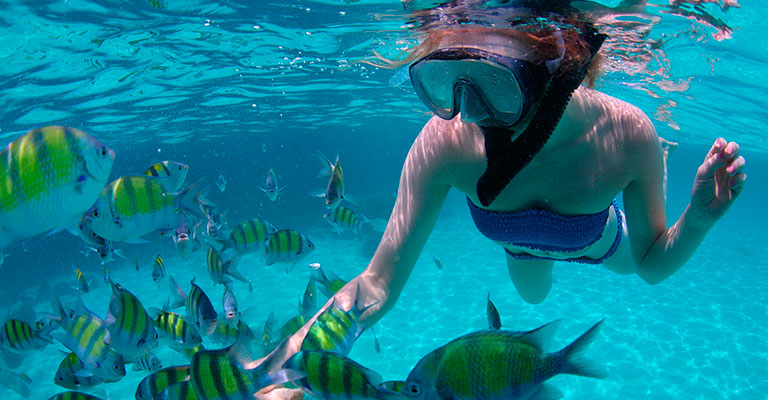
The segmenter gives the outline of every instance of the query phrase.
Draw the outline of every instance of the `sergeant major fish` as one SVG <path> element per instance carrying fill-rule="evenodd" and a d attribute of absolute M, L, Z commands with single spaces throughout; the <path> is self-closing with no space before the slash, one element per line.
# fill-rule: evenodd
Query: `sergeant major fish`
<path fill-rule="evenodd" d="M 72 313 L 66 311 L 60 301 L 56 299 L 55 309 L 58 314 L 48 317 L 57 322 L 64 331 L 64 334 L 56 334 L 55 338 L 76 355 L 88 371 L 106 380 L 118 380 L 125 375 L 125 367 L 123 357 L 106 343 L 107 330 L 103 321 L 90 311 L 86 309 L 80 298 L 77 307 Z"/>
<path fill-rule="evenodd" d="M 171 289 L 171 293 L 174 298 L 174 302 L 171 307 L 185 305 L 187 314 L 200 330 L 201 335 L 209 335 L 215 331 L 217 323 L 217 314 L 209 298 L 201 288 L 194 283 L 196 278 L 193 278 L 190 283 L 191 288 L 187 296 L 175 281 L 172 276 L 168 276 Z"/>
<path fill-rule="evenodd" d="M 265 254 L 265 264 L 270 265 L 277 263 L 285 263 L 287 273 L 293 269 L 296 263 L 314 251 L 314 245 L 310 239 L 304 235 L 294 230 L 279 230 L 269 236 Z"/>
<path fill-rule="evenodd" d="M 143 175 L 157 177 L 161 179 L 167 191 L 171 192 L 175 192 L 179 190 L 183 184 L 187 176 L 189 168 L 188 165 L 179 162 L 171 161 L 163 161 L 153 165 L 144 171 Z"/>
<path fill-rule="evenodd" d="M 243 282 L 247 281 L 245 277 L 240 274 L 235 268 L 235 260 L 231 259 L 226 261 L 222 260 L 219 254 L 213 247 L 209 247 L 206 258 L 208 271 L 210 276 L 214 283 L 222 284 L 226 285 L 232 281 L 228 277 L 232 277 Z"/>
<path fill-rule="evenodd" d="M 155 398 L 168 387 L 177 383 L 182 382 L 189 381 L 190 377 L 189 370 L 189 366 L 175 366 L 162 369 L 151 374 L 144 378 L 139 384 L 135 392 L 135 400 L 151 400 Z"/>
<path fill-rule="evenodd" d="M 324 155 L 319 154 L 321 161 L 328 166 L 328 170 L 324 174 L 330 176 L 325 193 L 321 196 L 326 198 L 326 208 L 333 209 L 339 205 L 345 194 L 345 184 L 343 171 L 339 163 L 339 159 L 337 156 L 336 163 L 331 163 Z"/>
<path fill-rule="evenodd" d="M 561 351 L 546 354 L 542 350 L 545 340 L 552 334 L 555 324 L 551 323 L 525 333 L 497 330 L 487 330 L 475 332 L 462 336 L 431 352 L 421 359 L 409 374 L 401 393 L 411 399 L 474 400 L 554 399 L 562 397 L 560 391 L 544 382 L 559 373 L 591 377 L 604 377 L 605 373 L 590 365 L 581 355 L 599 331 L 601 320 Z"/>
<path fill-rule="evenodd" d="M 56 231 L 76 222 L 98 197 L 108 178 L 114 162 L 114 152 L 94 138 L 77 129 L 59 126 L 49 126 L 32 130 L 10 143 L 0 154 L 0 252 L 0 265 L 3 258 L 2 252 L 4 248 L 42 233 Z"/>
<path fill-rule="evenodd" d="M 105 187 L 101 194 L 86 215 L 84 221 L 96 234 L 108 240 L 117 241 L 131 241 L 154 231 L 171 231 L 179 225 L 179 214 L 188 213 L 202 218 L 199 205 L 206 202 L 201 198 L 208 189 L 197 183 L 177 193 L 167 192 L 161 179 L 142 175 L 130 175 L 118 178 Z"/>
<path fill-rule="evenodd" d="M 270 201 L 275 201 L 279 195 L 285 188 L 283 187 L 279 187 L 277 182 L 277 177 L 272 167 L 269 169 L 266 179 L 265 187 L 259 187 L 259 189 L 265 192 Z"/>
<path fill-rule="evenodd" d="M 155 330 L 153 321 L 137 297 L 117 283 L 111 282 L 112 292 L 107 316 L 104 321 L 106 327 L 109 333 L 108 341 L 111 347 L 125 356 L 131 356 L 135 358 L 150 351 L 158 346 L 158 335 Z"/>

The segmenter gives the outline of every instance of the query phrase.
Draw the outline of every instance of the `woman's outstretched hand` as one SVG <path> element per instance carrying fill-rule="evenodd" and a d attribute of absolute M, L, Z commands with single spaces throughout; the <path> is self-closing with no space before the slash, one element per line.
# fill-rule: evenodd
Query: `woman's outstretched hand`
<path fill-rule="evenodd" d="M 693 187 L 690 211 L 696 215 L 700 222 L 711 226 L 725 214 L 742 190 L 747 175 L 743 172 L 745 165 L 745 159 L 739 155 L 739 145 L 735 142 L 728 142 L 723 138 L 717 138 L 697 171 Z"/>

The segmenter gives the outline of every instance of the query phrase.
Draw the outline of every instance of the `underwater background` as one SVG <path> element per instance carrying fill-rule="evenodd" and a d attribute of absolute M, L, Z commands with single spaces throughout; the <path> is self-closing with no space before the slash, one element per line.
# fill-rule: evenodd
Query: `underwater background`
<path fill-rule="evenodd" d="M 266 266 L 258 256 L 244 256 L 238 269 L 252 281 L 253 290 L 238 281 L 232 287 L 257 334 L 272 309 L 280 324 L 293 315 L 315 261 L 348 281 L 366 266 L 379 240 L 376 232 L 338 235 L 323 218 L 325 204 L 315 194 L 323 191 L 327 178 L 319 177 L 318 151 L 332 160 L 338 155 L 355 209 L 368 218 L 387 219 L 394 202 L 402 161 L 429 114 L 407 82 L 398 82 L 396 70 L 379 69 L 358 61 L 371 58 L 374 50 L 392 57 L 414 40 L 400 1 L 364 1 L 121 1 L 0 1 L 0 149 L 28 130 L 51 124 L 80 128 L 114 149 L 116 156 L 111 179 L 142 171 L 162 159 L 189 164 L 188 182 L 199 180 L 212 185 L 208 197 L 223 211 L 229 224 L 256 217 L 306 234 L 317 248 L 288 275 L 281 265 Z M 542 305 L 523 303 L 508 278 L 503 250 L 476 232 L 461 194 L 453 191 L 396 307 L 374 327 L 382 351 L 376 353 L 370 331 L 359 339 L 349 357 L 389 379 L 403 379 L 424 354 L 463 334 L 486 327 L 485 304 L 489 291 L 506 329 L 526 331 L 558 318 L 562 322 L 549 350 L 561 349 L 598 320 L 605 319 L 602 331 L 585 355 L 610 372 L 604 380 L 561 375 L 550 380 L 569 399 L 768 399 L 768 282 L 766 197 L 768 193 L 768 99 L 768 57 L 760 21 L 768 10 L 763 1 L 684 2 L 680 8 L 658 0 L 647 5 L 649 58 L 618 56 L 596 88 L 639 107 L 653 119 L 659 135 L 681 145 L 668 162 L 668 224 L 673 224 L 688 203 L 694 174 L 715 137 L 739 141 L 748 177 L 745 190 L 726 216 L 713 228 L 691 260 L 670 279 L 651 287 L 636 276 L 619 276 L 597 266 L 556 263 L 554 288 Z M 102 280 L 103 266 L 97 256 L 81 253 L 82 240 L 64 231 L 5 249 L 7 257 L 0 269 L 0 321 L 12 315 L 32 321 L 50 312 L 54 292 L 71 306 L 77 297 L 74 265 L 94 284 L 82 297 L 87 307 L 104 316 L 112 290 Z M 180 259 L 171 239 L 157 235 L 144 244 L 116 244 L 126 256 L 106 264 L 113 279 L 138 296 L 146 307 L 161 307 L 169 296 L 167 285 L 156 285 L 150 278 L 155 256 L 162 254 L 167 272 L 185 288 L 194 276 L 220 311 L 223 288 L 208 279 L 203 248 L 186 261 Z M 32 381 L 30 398 L 43 399 L 65 390 L 53 384 L 53 375 L 65 348 L 58 343 L 16 359 L 12 371 L 26 373 Z M 119 382 L 99 385 L 114 399 L 130 398 L 146 372 L 131 371 Z M 284 191 L 274 203 L 260 189 L 271 167 Z M 165 348 L 157 352 L 165 367 L 187 363 L 184 357 Z M 0 398 L 22 398 L 3 384 Z M 213 184 L 220 174 L 228 179 L 224 192 Z M 601 4 L 613 8 L 621 2 L 604 0 Z"/>

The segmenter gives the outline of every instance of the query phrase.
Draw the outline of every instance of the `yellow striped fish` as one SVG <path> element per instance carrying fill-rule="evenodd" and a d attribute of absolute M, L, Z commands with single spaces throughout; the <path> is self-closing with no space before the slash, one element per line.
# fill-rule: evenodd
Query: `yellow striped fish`
<path fill-rule="evenodd" d="M 546 385 L 545 381 L 560 373 L 590 377 L 602 377 L 606 375 L 581 356 L 599 331 L 601 320 L 573 342 L 558 352 L 543 353 L 544 341 L 552 335 L 556 324 L 550 323 L 531 331 L 523 333 L 493 329 L 475 332 L 462 336 L 431 352 L 421 359 L 409 374 L 401 392 L 409 398 L 418 399 L 448 398 L 458 400 L 482 399 L 493 400 L 544 398 L 559 398 L 563 396 L 556 388 Z"/>
<path fill-rule="evenodd" d="M 162 369 L 147 376 L 140 382 L 135 392 L 135 399 L 140 400 L 148 400 L 153 399 L 165 390 L 170 386 L 182 382 L 189 381 L 190 377 L 189 370 L 189 366 L 175 366 Z"/>
<path fill-rule="evenodd" d="M 197 400 L 198 398 L 192 386 L 190 381 L 184 381 L 169 386 L 169 387 L 154 398 L 156 400 Z"/>
<path fill-rule="evenodd" d="M 257 218 L 253 218 L 241 222 L 232 229 L 226 240 L 218 241 L 212 241 L 211 244 L 216 246 L 218 250 L 230 258 L 246 254 L 254 253 L 263 255 L 269 236 L 277 231 L 273 225 L 266 221 Z"/>
<path fill-rule="evenodd" d="M 153 281 L 157 283 L 161 279 L 165 276 L 165 269 L 164 262 L 160 254 L 158 254 L 153 265 L 152 277 Z"/>
<path fill-rule="evenodd" d="M 207 268 L 210 276 L 214 283 L 223 284 L 225 285 L 233 281 L 229 278 L 230 276 L 243 282 L 248 280 L 235 269 L 235 263 L 233 259 L 225 261 L 222 260 L 219 254 L 213 247 L 209 247 L 206 258 L 207 262 Z"/>
<path fill-rule="evenodd" d="M 337 291 L 343 288 L 348 282 L 340 278 L 332 271 L 324 271 L 318 263 L 317 266 L 313 267 L 310 278 L 311 279 L 321 284 L 320 290 L 329 298 L 334 296 Z"/>
<path fill-rule="evenodd" d="M 302 343 L 301 350 L 311 350 L 332 351 L 344 355 L 348 354 L 353 344 L 362 333 L 366 327 L 358 323 L 359 317 L 369 308 L 377 303 L 362 307 L 359 303 L 362 299 L 358 285 L 355 303 L 349 311 L 344 311 L 336 301 L 326 307 L 324 311 L 319 315 L 310 328 Z"/>
<path fill-rule="evenodd" d="M 103 400 L 100 398 L 86 393 L 74 391 L 69 391 L 67 392 L 63 392 L 50 397 L 48 400 Z"/>
<path fill-rule="evenodd" d="M 154 322 L 137 297 L 117 283 L 111 282 L 112 292 L 107 316 L 104 321 L 106 327 L 109 333 L 109 345 L 123 355 L 137 357 L 144 354 L 158 346 L 158 335 L 154 328 Z"/>
<path fill-rule="evenodd" d="M 279 230 L 269 236 L 265 256 L 265 264 L 270 265 L 277 263 L 286 263 L 286 272 L 291 272 L 296 263 L 314 251 L 315 247 L 311 240 L 307 237 L 294 230 Z"/>
<path fill-rule="evenodd" d="M 270 363 L 265 362 L 252 369 L 244 369 L 243 365 L 252 361 L 247 350 L 244 345 L 237 343 L 229 348 L 220 350 L 200 351 L 194 355 L 190 364 L 190 375 L 192 385 L 199 399 L 204 400 L 217 400 L 252 399 L 254 394 L 266 386 L 284 383 L 288 381 L 297 380 L 303 376 L 296 371 L 280 370 L 268 374 L 266 366 Z"/>
<path fill-rule="evenodd" d="M 339 400 L 392 399 L 403 398 L 400 395 L 387 390 L 383 390 L 378 387 L 382 380 L 379 374 L 339 354 L 320 351 L 302 351 L 295 354 L 284 364 L 283 368 L 299 371 L 306 375 L 303 379 L 293 382 L 298 385 L 307 393 L 316 398 L 326 400 Z"/>
<path fill-rule="evenodd" d="M 47 336 L 52 327 L 45 327 L 38 329 L 34 329 L 26 322 L 16 319 L 9 319 L 3 325 L 0 332 L 0 344 L 5 349 L 14 353 L 23 354 L 30 351 L 44 348 L 48 343 L 52 343 L 51 339 Z"/>
<path fill-rule="evenodd" d="M 171 346 L 175 348 L 192 348 L 201 344 L 203 339 L 196 326 L 190 324 L 180 315 L 174 312 L 162 311 L 152 308 L 151 312 L 154 316 L 154 323 L 157 331 L 161 337 L 169 341 Z"/>
<path fill-rule="evenodd" d="M 339 205 L 338 206 L 326 212 L 323 216 L 326 221 L 333 227 L 334 231 L 340 234 L 344 233 L 346 231 L 351 231 L 356 235 L 360 233 L 361 225 L 367 222 L 367 218 L 345 206 Z"/>
<path fill-rule="evenodd" d="M 155 231 L 171 231 L 178 227 L 183 212 L 203 218 L 199 205 L 205 203 L 202 197 L 207 188 L 197 183 L 177 193 L 172 193 L 166 190 L 161 179 L 143 175 L 130 175 L 118 178 L 105 187 L 91 209 L 85 214 L 84 223 L 95 233 L 106 240 L 119 241 L 130 241 Z"/>
<path fill-rule="evenodd" d="M 30 238 L 41 233 L 62 229 L 75 222 L 93 204 L 106 183 L 114 162 L 114 152 L 94 138 L 77 129 L 58 126 L 49 126 L 32 130 L 10 143 L 0 154 L 0 227 L 0 263 L 2 263 L 2 250 L 10 245 Z"/>
<path fill-rule="evenodd" d="M 217 314 L 210 299 L 200 287 L 194 283 L 195 279 L 191 279 L 191 289 L 185 299 L 185 303 L 187 315 L 191 317 L 195 322 L 203 335 L 210 335 L 215 331 L 217 324 Z"/>
<path fill-rule="evenodd" d="M 104 378 L 90 374 L 74 352 L 70 352 L 60 363 L 54 378 L 54 384 L 65 388 L 74 390 L 79 389 L 86 389 L 105 382 Z"/>
<path fill-rule="evenodd" d="M 65 310 L 59 299 L 56 299 L 55 309 L 59 313 L 49 318 L 57 322 L 64 331 L 64 334 L 56 334 L 55 338 L 71 351 L 76 354 L 87 370 L 96 375 L 107 380 L 113 381 L 118 380 L 125 375 L 125 367 L 123 357 L 104 342 L 107 335 L 107 330 L 103 322 L 93 313 L 85 308 L 82 299 L 78 299 L 78 306 L 71 314 Z"/>
<path fill-rule="evenodd" d="M 187 176 L 189 168 L 188 165 L 179 162 L 171 161 L 163 161 L 153 165 L 144 171 L 143 175 L 158 177 L 162 179 L 165 188 L 170 192 L 175 192 L 179 190 L 183 184 Z"/>

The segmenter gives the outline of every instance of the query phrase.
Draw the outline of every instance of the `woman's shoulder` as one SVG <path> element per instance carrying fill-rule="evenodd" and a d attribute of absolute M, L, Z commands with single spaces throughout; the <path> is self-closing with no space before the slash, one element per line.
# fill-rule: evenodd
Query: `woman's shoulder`
<path fill-rule="evenodd" d="M 594 89 L 581 88 L 573 94 L 577 106 L 584 115 L 588 116 L 587 120 L 596 121 L 603 126 L 605 131 L 613 135 L 622 135 L 624 140 L 639 141 L 657 143 L 658 139 L 655 129 L 649 117 L 638 107 L 633 104 Z"/>

